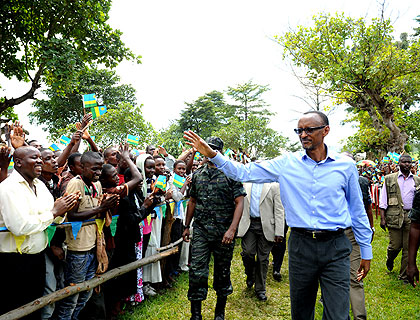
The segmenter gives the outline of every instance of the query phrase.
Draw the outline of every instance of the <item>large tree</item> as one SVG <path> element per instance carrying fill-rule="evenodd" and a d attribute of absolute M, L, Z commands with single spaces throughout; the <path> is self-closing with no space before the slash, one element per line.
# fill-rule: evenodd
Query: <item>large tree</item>
<path fill-rule="evenodd" d="M 262 117 L 267 118 L 273 114 L 264 107 L 269 106 L 261 96 L 270 89 L 268 85 L 262 85 L 253 83 L 250 79 L 247 83 L 239 84 L 235 87 L 231 87 L 229 86 L 226 93 L 236 102 L 230 106 L 231 112 L 233 114 L 242 120 L 247 120 L 249 116 L 253 115 L 257 115 Z"/>
<path fill-rule="evenodd" d="M 350 105 L 349 111 L 353 113 L 366 112 L 370 118 L 369 125 L 375 129 L 375 136 L 380 136 L 385 140 L 379 152 L 393 151 L 402 152 L 410 134 L 413 129 L 410 120 L 416 104 L 420 99 L 420 80 L 419 76 L 420 68 L 420 39 L 408 39 L 408 47 L 396 44 L 392 36 L 393 30 L 390 21 L 382 18 L 376 18 L 368 22 L 364 18 L 356 19 L 339 14 L 332 16 L 328 14 L 319 14 L 313 18 L 313 26 L 300 26 L 275 39 L 284 47 L 284 56 L 289 56 L 294 64 L 307 70 L 305 74 L 332 96 L 337 104 L 345 103 Z"/>
<path fill-rule="evenodd" d="M 226 112 L 226 106 L 222 92 L 216 91 L 212 91 L 198 98 L 192 103 L 186 103 L 187 108 L 182 111 L 178 123 L 180 132 L 187 130 L 193 130 L 205 138 L 210 136 L 213 131 L 219 129 L 222 123 L 225 123 L 227 118 L 225 116 Z"/>
<path fill-rule="evenodd" d="M 80 121 L 84 113 L 82 99 L 82 94 L 92 93 L 96 93 L 97 97 L 101 98 L 103 104 L 106 105 L 108 110 L 115 108 L 122 103 L 128 103 L 132 105 L 136 105 L 135 90 L 131 85 L 119 84 L 120 79 L 114 71 L 93 69 L 87 69 L 78 74 L 72 88 L 58 93 L 55 89 L 49 88 L 43 91 L 49 98 L 36 100 L 33 104 L 36 110 L 29 114 L 31 122 L 44 125 L 49 132 L 52 139 L 58 139 L 60 134 L 60 129 L 67 127 L 70 124 Z"/>
<path fill-rule="evenodd" d="M 8 0 L 1 3 L 0 10 L 0 41 L 1 45 L 0 54 L 0 73 L 10 79 L 14 77 L 21 81 L 30 82 L 30 87 L 17 98 L 4 97 L 0 99 L 0 113 L 29 99 L 34 99 L 35 92 L 44 83 L 55 92 L 64 92 L 73 87 L 78 75 L 86 66 L 100 64 L 110 68 L 114 67 L 125 58 L 140 62 L 139 57 L 134 55 L 124 44 L 121 39 L 121 31 L 112 29 L 107 23 L 108 15 L 111 5 L 111 0 L 88 0 L 84 1 L 76 0 Z"/>
<path fill-rule="evenodd" d="M 288 138 L 282 136 L 274 130 L 268 127 L 269 120 L 257 116 L 251 115 L 245 121 L 234 117 L 231 122 L 217 131 L 213 132 L 213 135 L 222 138 L 225 144 L 226 148 L 245 151 L 253 157 L 262 158 L 272 158 L 280 155 L 283 151 L 288 150 Z"/>

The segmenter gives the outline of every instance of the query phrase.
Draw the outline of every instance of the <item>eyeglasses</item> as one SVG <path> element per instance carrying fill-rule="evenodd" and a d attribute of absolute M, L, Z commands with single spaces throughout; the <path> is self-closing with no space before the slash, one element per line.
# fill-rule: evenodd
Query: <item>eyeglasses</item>
<path fill-rule="evenodd" d="M 294 129 L 294 132 L 299 135 L 301 135 L 303 132 L 304 130 L 307 135 L 311 135 L 314 131 L 325 128 L 327 126 L 325 125 L 317 127 L 298 128 Z"/>

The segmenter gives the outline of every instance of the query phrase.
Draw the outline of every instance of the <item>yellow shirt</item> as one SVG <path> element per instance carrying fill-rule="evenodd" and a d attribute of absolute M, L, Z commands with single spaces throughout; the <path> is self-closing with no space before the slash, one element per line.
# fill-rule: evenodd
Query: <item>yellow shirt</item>
<path fill-rule="evenodd" d="M 67 245 L 68 250 L 77 251 L 87 251 L 95 247 L 96 243 L 96 227 L 95 223 L 90 225 L 82 226 L 77 235 L 75 240 L 71 228 L 66 228 L 66 239 L 65 241 Z M 75 192 L 80 191 L 82 196 L 79 205 L 78 212 L 82 212 L 90 210 L 98 206 L 99 197 L 102 195 L 102 188 L 100 182 L 93 183 L 96 187 L 97 195 L 94 197 L 86 192 L 85 188 L 85 184 L 82 179 L 76 177 L 71 179 L 67 185 L 66 192 L 71 193 Z"/>
<path fill-rule="evenodd" d="M 37 179 L 33 181 L 36 191 L 36 195 L 30 187 L 28 183 L 18 171 L 14 170 L 9 177 L 4 180 L 0 185 L 0 227 L 6 227 L 11 232 L 0 232 L 0 252 L 18 252 L 14 235 L 17 236 L 26 236 L 21 246 L 21 252 L 25 254 L 35 254 L 40 252 L 45 249 L 48 243 L 48 239 L 45 230 L 52 222 L 61 223 L 64 219 L 58 216 L 54 222 L 52 211 L 54 204 L 54 200 L 44 183 Z"/>

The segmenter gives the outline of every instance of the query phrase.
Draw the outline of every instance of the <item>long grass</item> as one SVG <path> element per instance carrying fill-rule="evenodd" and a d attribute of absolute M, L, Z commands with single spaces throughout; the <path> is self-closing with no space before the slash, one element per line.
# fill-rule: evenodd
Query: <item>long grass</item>
<path fill-rule="evenodd" d="M 409 285 L 404 284 L 397 278 L 399 270 L 401 253 L 396 259 L 393 272 L 388 272 L 385 265 L 386 255 L 386 250 L 388 243 L 388 233 L 379 228 L 379 220 L 375 220 L 376 232 L 373 243 L 373 250 L 374 258 L 371 264 L 371 270 L 364 281 L 367 313 L 369 319 L 420 319 L 420 288 L 413 288 Z M 280 282 L 275 281 L 272 276 L 272 268 L 270 264 L 267 280 L 267 302 L 261 302 L 256 299 L 253 289 L 248 289 L 245 283 L 246 279 L 240 253 L 240 240 L 237 240 L 231 271 L 231 277 L 235 292 L 229 296 L 226 311 L 226 319 L 232 320 L 265 319 L 290 319 L 290 306 L 287 255 L 284 261 L 281 272 L 284 279 Z M 188 284 L 188 274 L 184 273 L 179 276 L 172 289 L 162 290 L 158 296 L 148 299 L 136 307 L 127 309 L 127 313 L 119 319 L 146 319 L 150 320 L 177 319 L 190 319 L 190 304 L 187 298 Z M 216 296 L 212 286 L 212 265 L 209 280 L 209 293 L 207 299 L 203 304 L 203 319 L 214 319 L 214 311 Z M 316 303 L 316 319 L 322 319 L 322 303 Z"/>

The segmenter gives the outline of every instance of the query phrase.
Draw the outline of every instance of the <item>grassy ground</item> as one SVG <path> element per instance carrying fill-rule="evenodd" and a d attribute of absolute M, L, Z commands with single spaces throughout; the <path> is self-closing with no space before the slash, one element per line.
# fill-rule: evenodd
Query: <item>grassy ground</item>
<path fill-rule="evenodd" d="M 420 288 L 414 288 L 401 282 L 397 279 L 400 262 L 400 255 L 395 261 L 394 272 L 388 273 L 385 266 L 386 254 L 386 249 L 388 242 L 388 236 L 379 226 L 379 219 L 375 226 L 377 231 L 373 244 L 373 250 L 374 258 L 371 265 L 371 270 L 365 281 L 366 306 L 369 319 L 420 319 Z M 244 271 L 240 254 L 240 244 L 238 239 L 231 270 L 232 281 L 234 288 L 234 293 L 228 297 L 226 319 L 232 320 L 249 319 L 290 319 L 290 309 L 287 256 L 282 268 L 283 282 L 275 282 L 272 277 L 272 269 L 270 265 L 267 281 L 267 291 L 268 301 L 262 303 L 256 299 L 253 290 L 246 288 Z M 157 297 L 149 299 L 140 305 L 130 310 L 120 319 L 146 319 L 150 320 L 177 319 L 189 319 L 190 313 L 190 305 L 187 299 L 188 281 L 188 273 L 183 273 L 179 277 L 173 288 L 163 291 Z M 209 281 L 209 294 L 207 299 L 203 304 L 203 319 L 213 319 L 216 298 L 215 293 L 212 289 L 212 272 Z M 322 304 L 316 303 L 316 319 L 322 319 Z"/>

